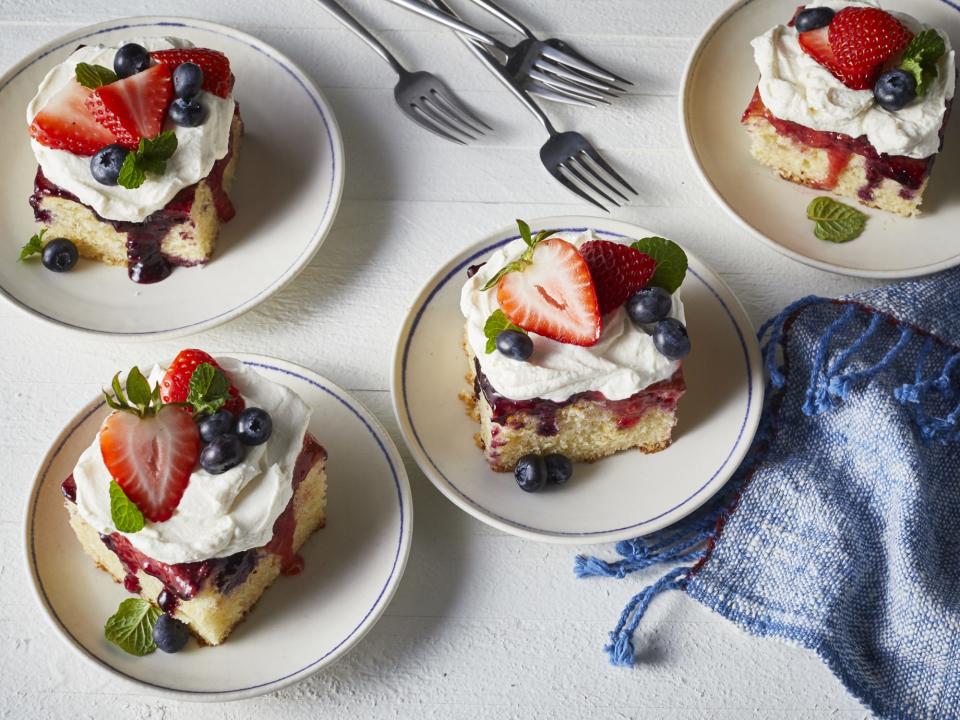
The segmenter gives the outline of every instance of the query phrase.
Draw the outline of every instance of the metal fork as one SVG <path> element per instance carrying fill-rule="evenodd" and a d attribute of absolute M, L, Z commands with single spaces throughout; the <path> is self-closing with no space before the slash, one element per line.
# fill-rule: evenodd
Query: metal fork
<path fill-rule="evenodd" d="M 394 89 L 394 97 L 401 110 L 418 125 L 446 139 L 459 144 L 465 144 L 464 139 L 475 140 L 477 135 L 485 135 L 483 128 L 492 131 L 491 127 L 469 110 L 441 80 L 432 74 L 424 71 L 409 72 L 384 45 L 335 0 L 315 0 L 364 41 L 398 73 L 399 79 Z"/>
<path fill-rule="evenodd" d="M 510 77 L 523 86 L 545 91 L 549 95 L 539 94 L 554 100 L 562 100 L 592 107 L 595 102 L 608 103 L 608 99 L 627 90 L 616 84 L 620 78 L 592 63 L 586 62 L 577 54 L 572 54 L 564 44 L 542 42 L 529 35 L 514 46 L 507 45 L 489 34 L 467 24 L 455 16 L 439 11 L 421 0 L 389 0 L 395 4 L 442 24 L 503 54 Z"/>
<path fill-rule="evenodd" d="M 493 55 L 475 41 L 461 36 L 467 46 L 541 123 L 551 136 L 540 149 L 541 161 L 549 173 L 569 190 L 607 213 L 607 208 L 596 199 L 597 195 L 618 208 L 621 204 L 610 195 L 615 195 L 625 202 L 629 201 L 625 191 L 637 196 L 637 191 L 613 169 L 580 133 L 570 131 L 558 132 L 547 116 L 532 99 L 527 92 L 496 59 Z M 437 8 L 455 18 L 455 12 L 442 0 L 431 0 Z M 589 188 L 595 195 L 591 195 L 585 188 Z M 597 186 L 602 185 L 610 194 Z"/>

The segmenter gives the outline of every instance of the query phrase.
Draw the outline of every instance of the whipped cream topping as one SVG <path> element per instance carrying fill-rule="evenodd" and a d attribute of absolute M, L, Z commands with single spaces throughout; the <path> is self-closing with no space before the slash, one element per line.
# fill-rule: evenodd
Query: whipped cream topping
<path fill-rule="evenodd" d="M 955 54 L 946 33 L 936 30 L 946 41 L 947 51 L 939 61 L 937 76 L 922 96 L 897 112 L 886 111 L 876 103 L 872 89 L 856 90 L 847 87 L 828 70 L 804 52 L 799 43 L 797 29 L 783 25 L 778 25 L 752 41 L 755 61 L 760 71 L 759 91 L 763 102 L 773 115 L 820 131 L 840 133 L 856 138 L 864 135 L 878 152 L 924 159 L 939 152 L 940 134 L 947 103 L 954 95 L 956 77 Z M 878 7 L 875 3 L 811 2 L 807 7 L 829 7 L 836 11 L 849 6 Z M 890 12 L 915 34 L 928 28 L 909 15 Z"/>
<path fill-rule="evenodd" d="M 222 98 L 204 91 L 199 97 L 207 111 L 207 118 L 201 126 L 190 128 L 177 126 L 167 120 L 164 129 L 174 129 L 178 142 L 177 150 L 167 163 L 166 172 L 162 175 L 148 174 L 145 182 L 137 189 L 102 185 L 95 180 L 90 171 L 90 157 L 75 155 L 67 151 L 49 148 L 31 139 L 33 152 L 46 177 L 52 182 L 76 196 L 83 203 L 91 207 L 103 218 L 118 221 L 141 222 L 152 213 L 162 208 L 182 189 L 196 183 L 210 173 L 215 162 L 227 155 L 235 103 L 232 97 Z M 46 75 L 26 111 L 28 125 L 53 96 L 75 79 L 75 68 L 80 62 L 112 68 L 116 47 L 89 45 L 78 49 Z M 194 46 L 183 39 L 154 37 L 129 40 L 143 46 L 150 51 Z"/>
<path fill-rule="evenodd" d="M 580 392 L 599 391 L 609 400 L 625 399 L 658 382 L 669 379 L 680 366 L 680 362 L 668 360 L 655 347 L 651 336 L 634 326 L 623 307 L 603 317 L 601 337 L 597 344 L 587 347 L 566 344 L 532 333 L 534 352 L 529 361 L 517 361 L 498 352 L 486 353 L 486 339 L 483 329 L 487 318 L 499 308 L 495 289 L 483 292 L 482 287 L 505 265 L 518 258 L 527 247 L 520 238 L 497 250 L 462 288 L 460 306 L 466 321 L 466 340 L 479 361 L 483 372 L 495 390 L 510 399 L 519 400 L 538 398 L 561 402 Z M 629 244 L 631 240 L 597 236 L 591 229 L 583 232 L 561 232 L 554 235 L 578 247 L 589 240 L 608 239 Z M 683 305 L 675 292 L 670 316 L 683 322 L 684 318 Z"/>
<path fill-rule="evenodd" d="M 273 536 L 273 524 L 293 497 L 292 476 L 311 415 L 309 407 L 291 390 L 264 378 L 238 361 L 228 358 L 216 358 L 243 397 L 248 407 L 259 407 L 270 413 L 273 423 L 272 435 L 266 443 L 249 448 L 243 463 L 219 475 L 211 475 L 200 467 L 193 473 L 181 501 L 170 519 L 159 523 L 148 522 L 138 533 L 122 533 L 136 549 L 153 558 L 171 564 L 218 558 L 267 544 Z M 73 472 L 76 483 L 76 507 L 81 516 L 99 532 L 107 535 L 117 531 L 111 520 L 109 486 L 112 478 L 101 456 L 99 432 L 92 444 L 83 452 Z M 151 384 L 159 381 L 164 371 L 156 366 L 150 376 Z"/>

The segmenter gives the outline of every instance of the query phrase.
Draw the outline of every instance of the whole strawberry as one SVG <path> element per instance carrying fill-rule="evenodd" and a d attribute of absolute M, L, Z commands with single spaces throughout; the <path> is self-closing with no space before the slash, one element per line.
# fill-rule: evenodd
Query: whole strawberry
<path fill-rule="evenodd" d="M 648 284 L 656 269 L 656 262 L 649 256 L 627 245 L 605 240 L 594 240 L 583 243 L 579 249 L 588 266 L 594 282 L 600 313 L 605 315 L 621 307 L 631 295 Z"/>
<path fill-rule="evenodd" d="M 194 372 L 199 365 L 206 363 L 222 371 L 219 365 L 213 357 L 204 351 L 196 349 L 185 349 L 178 354 L 167 370 L 160 383 L 160 396 L 164 403 L 186 403 L 189 393 L 189 385 Z M 245 407 L 245 403 L 237 388 L 231 382 L 229 390 L 230 398 L 223 407 L 237 416 Z"/>

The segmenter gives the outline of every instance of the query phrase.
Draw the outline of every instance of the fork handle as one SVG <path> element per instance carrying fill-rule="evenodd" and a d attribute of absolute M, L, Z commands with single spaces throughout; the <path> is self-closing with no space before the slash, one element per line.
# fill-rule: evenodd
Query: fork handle
<path fill-rule="evenodd" d="M 368 30 L 341 5 L 335 0 L 315 0 L 359 37 L 389 64 L 397 73 L 402 75 L 407 72 L 405 68 L 389 50 Z"/>
<path fill-rule="evenodd" d="M 509 48 L 492 36 L 426 4 L 418 0 L 389 0 L 394 4 L 414 12 L 422 16 L 444 25 L 483 44 L 503 51 Z"/>
<path fill-rule="evenodd" d="M 491 0 L 471 0 L 477 5 L 485 10 L 530 39 L 535 39 L 533 33 L 517 18 L 509 13 L 503 8 Z"/>

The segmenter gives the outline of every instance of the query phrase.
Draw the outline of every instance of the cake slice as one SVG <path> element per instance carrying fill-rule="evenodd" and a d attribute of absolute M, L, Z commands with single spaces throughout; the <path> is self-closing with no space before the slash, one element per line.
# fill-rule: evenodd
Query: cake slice
<path fill-rule="evenodd" d="M 854 199 L 865 205 L 908 217 L 918 214 L 948 122 L 956 80 L 955 56 L 945 33 L 922 25 L 912 17 L 860 3 L 831 2 L 802 5 L 788 25 L 775 27 L 753 41 L 754 56 L 762 77 L 741 120 L 750 137 L 750 152 L 758 162 L 775 170 L 784 179 Z"/>

